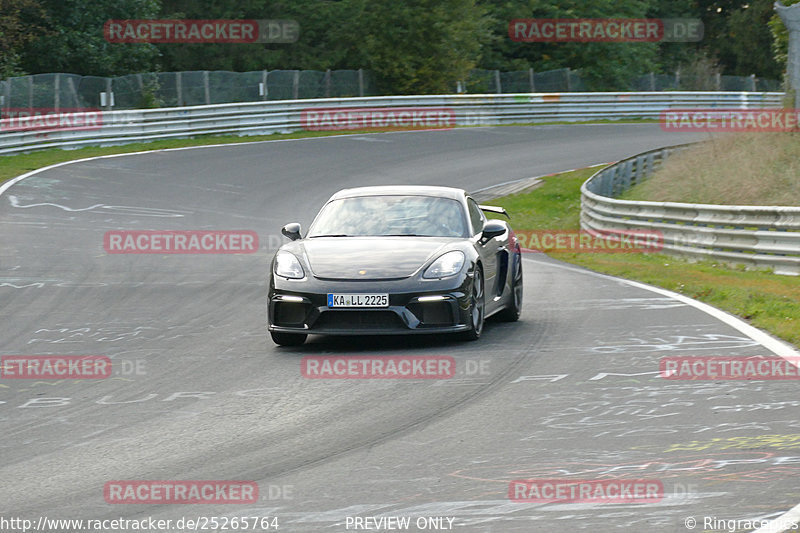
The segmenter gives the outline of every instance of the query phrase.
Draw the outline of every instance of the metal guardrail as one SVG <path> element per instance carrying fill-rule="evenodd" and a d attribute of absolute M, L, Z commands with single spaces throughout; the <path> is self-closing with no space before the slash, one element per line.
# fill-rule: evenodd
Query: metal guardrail
<path fill-rule="evenodd" d="M 202 135 L 256 135 L 302 131 L 301 112 L 306 109 L 321 108 L 339 108 L 446 107 L 454 110 L 456 126 L 499 125 L 520 123 L 635 118 L 658 118 L 662 111 L 672 108 L 750 108 L 779 107 L 784 93 L 710 92 L 585 93 L 544 93 L 469 95 L 401 96 L 274 101 L 140 110 L 99 112 L 103 125 L 95 129 L 38 129 L 26 131 L 0 131 L 0 156 L 47 148 L 61 148 L 72 149 L 87 146 L 103 146 Z"/>
<path fill-rule="evenodd" d="M 800 207 L 778 206 L 739 206 L 619 200 L 615 198 L 634 185 L 648 178 L 672 152 L 687 148 L 683 145 L 643 153 L 610 166 L 598 172 L 583 184 L 581 191 L 581 225 L 583 229 L 601 232 L 644 230 L 661 232 L 663 236 L 663 250 L 668 253 L 693 258 L 710 259 L 762 268 L 772 268 L 776 274 L 800 275 Z"/>

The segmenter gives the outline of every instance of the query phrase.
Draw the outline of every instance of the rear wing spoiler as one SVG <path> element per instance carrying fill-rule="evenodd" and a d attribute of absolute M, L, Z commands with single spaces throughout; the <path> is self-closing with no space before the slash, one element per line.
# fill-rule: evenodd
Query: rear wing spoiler
<path fill-rule="evenodd" d="M 501 214 L 510 219 L 510 216 L 504 208 L 500 207 L 484 205 L 479 205 L 479 207 L 482 211 L 489 212 L 497 214 Z"/>

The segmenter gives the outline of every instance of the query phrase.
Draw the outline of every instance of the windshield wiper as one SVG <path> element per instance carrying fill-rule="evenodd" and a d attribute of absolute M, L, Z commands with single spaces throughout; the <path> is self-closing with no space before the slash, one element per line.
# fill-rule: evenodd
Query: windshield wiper
<path fill-rule="evenodd" d="M 320 235 L 314 235 L 307 238 L 329 237 L 350 237 L 350 235 L 344 234 L 324 234 Z"/>

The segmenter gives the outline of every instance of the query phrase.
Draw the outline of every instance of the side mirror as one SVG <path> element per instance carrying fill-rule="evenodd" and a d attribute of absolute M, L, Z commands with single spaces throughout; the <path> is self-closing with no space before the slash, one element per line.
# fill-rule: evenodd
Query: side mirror
<path fill-rule="evenodd" d="M 482 233 L 482 239 L 485 243 L 494 238 L 504 234 L 507 230 L 506 225 L 502 222 L 498 220 L 488 220 L 484 225 Z"/>
<path fill-rule="evenodd" d="M 300 231 L 301 233 L 301 225 L 298 223 L 289 223 L 282 228 L 281 233 L 292 241 L 297 240 L 301 238 Z"/>

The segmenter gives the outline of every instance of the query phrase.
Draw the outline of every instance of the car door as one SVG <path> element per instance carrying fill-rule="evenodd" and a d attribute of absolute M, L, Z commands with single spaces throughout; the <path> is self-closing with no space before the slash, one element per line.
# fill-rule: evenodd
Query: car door
<path fill-rule="evenodd" d="M 481 258 L 483 267 L 486 299 L 486 312 L 488 313 L 494 310 L 503 287 L 498 287 L 498 258 L 504 248 L 502 240 L 494 238 L 482 243 L 481 236 L 484 225 L 487 219 L 483 212 L 471 197 L 467 197 L 469 216 L 473 238 Z"/>

